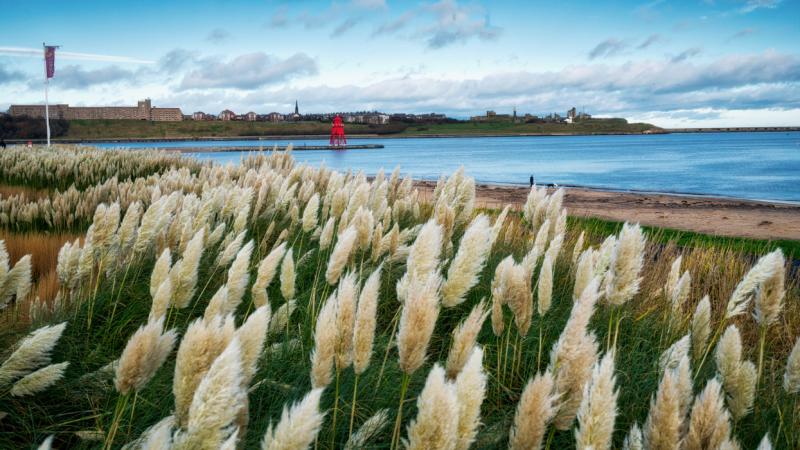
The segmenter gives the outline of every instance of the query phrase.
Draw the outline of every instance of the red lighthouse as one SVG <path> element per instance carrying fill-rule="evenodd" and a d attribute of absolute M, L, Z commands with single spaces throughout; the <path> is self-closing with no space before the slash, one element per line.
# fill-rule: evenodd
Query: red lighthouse
<path fill-rule="evenodd" d="M 333 120 L 330 138 L 330 145 L 336 147 L 343 147 L 347 145 L 346 137 L 344 131 L 343 123 L 341 118 L 338 114 Z"/>

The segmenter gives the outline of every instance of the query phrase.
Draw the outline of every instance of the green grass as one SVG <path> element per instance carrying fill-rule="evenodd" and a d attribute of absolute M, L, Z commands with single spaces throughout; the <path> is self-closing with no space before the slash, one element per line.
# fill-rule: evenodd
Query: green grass
<path fill-rule="evenodd" d="M 504 135 L 527 134 L 594 134 L 617 133 L 641 133 L 646 130 L 658 129 L 652 125 L 644 123 L 628 123 L 623 119 L 591 119 L 570 124 L 550 123 L 524 123 L 516 124 L 509 121 L 481 122 L 468 122 L 422 125 L 411 125 L 405 130 L 404 135 L 471 135 L 494 134 Z"/>
<path fill-rule="evenodd" d="M 98 448 L 100 444 L 78 440 L 74 432 L 109 429 L 120 397 L 113 387 L 112 378 L 88 375 L 119 357 L 132 333 L 146 321 L 150 307 L 149 281 L 156 250 L 127 266 L 127 278 L 118 272 L 101 281 L 96 295 L 91 295 L 92 281 L 72 307 L 36 323 L 26 323 L 23 309 L 7 308 L 2 315 L 0 362 L 11 352 L 14 344 L 31 330 L 45 324 L 69 321 L 65 333 L 54 352 L 53 362 L 70 361 L 66 378 L 49 390 L 29 398 L 12 398 L 0 389 L 0 411 L 8 414 L 0 423 L 0 448 L 30 448 L 55 433 L 57 448 Z M 793 258 L 798 255 L 798 241 L 773 242 L 708 236 L 674 230 L 647 228 L 648 245 L 640 293 L 619 309 L 621 322 L 616 361 L 616 384 L 620 393 L 613 448 L 619 448 L 630 425 L 643 423 L 660 378 L 657 363 L 660 353 L 686 332 L 686 326 L 668 327 L 671 304 L 659 293 L 672 260 L 679 252 L 692 276 L 692 294 L 683 314 L 687 319 L 704 293 L 712 296 L 712 325 L 716 326 L 729 294 L 756 257 L 779 245 Z M 477 339 L 484 349 L 484 367 L 489 379 L 481 414 L 482 423 L 474 449 L 505 449 L 516 405 L 527 380 L 547 366 L 550 349 L 565 325 L 573 305 L 572 248 L 580 231 L 586 231 L 587 244 L 597 246 L 605 236 L 617 232 L 621 224 L 598 219 L 570 219 L 561 257 L 556 261 L 552 307 L 544 318 L 534 316 L 529 333 L 519 338 L 521 354 L 517 371 L 497 362 L 519 339 L 508 310 L 505 314 L 507 334 L 496 338 L 487 322 Z M 323 280 L 330 250 L 320 251 L 312 237 L 278 214 L 277 230 L 290 229 L 287 240 L 297 260 L 297 309 L 285 331 L 268 336 L 267 346 L 300 340 L 297 350 L 263 354 L 249 396 L 249 420 L 242 447 L 255 449 L 269 424 L 279 420 L 284 405 L 302 397 L 310 388 L 308 357 L 313 346 L 313 321 L 322 303 L 334 289 Z M 796 267 L 787 278 L 786 309 L 769 334 L 764 378 L 758 388 L 754 411 L 736 424 L 734 433 L 744 448 L 755 448 L 764 433 L 769 432 L 776 448 L 800 448 L 800 410 L 797 396 L 788 395 L 780 388 L 785 359 L 800 330 L 800 291 Z M 386 262 L 381 280 L 376 342 L 369 368 L 359 380 L 355 427 L 381 408 L 389 408 L 390 423 L 369 448 L 387 448 L 401 391 L 397 348 L 389 345 L 394 322 L 400 308 L 394 287 L 405 271 L 404 263 Z M 440 312 L 424 365 L 412 375 L 403 413 L 403 431 L 416 414 L 416 399 L 433 364 L 445 362 L 450 347 L 452 330 L 481 299 L 491 299 L 491 283 L 496 265 L 510 253 L 519 260 L 530 247 L 530 230 L 507 237 L 502 232 L 476 286 L 470 290 L 464 303 Z M 119 448 L 171 413 L 174 407 L 171 391 L 175 360 L 174 352 L 144 389 L 122 409 L 122 425 L 113 446 Z M 168 326 L 183 335 L 188 324 L 200 316 L 214 293 L 226 280 L 226 269 L 215 269 L 212 263 L 221 250 L 216 246 L 205 249 L 200 271 L 198 291 L 187 308 L 168 313 Z M 337 425 L 332 427 L 333 384 L 324 391 L 321 408 L 328 412 L 318 440 L 318 449 L 340 448 L 348 438 L 348 419 L 355 382 L 352 369 L 340 373 Z M 255 239 L 256 249 L 251 260 L 251 276 L 279 232 L 264 239 L 271 217 L 251 222 L 246 239 Z M 742 331 L 745 358 L 755 360 L 756 326 L 748 312 L 734 321 Z M 611 309 L 602 303 L 597 308 L 589 327 L 604 351 Z M 574 448 L 574 430 L 552 432 L 548 439 L 550 449 Z M 357 252 L 350 267 L 360 271 L 362 282 L 376 266 L 365 252 Z M 695 395 L 716 372 L 712 357 L 696 371 Z M 284 302 L 276 279 L 267 291 L 273 312 Z M 235 316 L 240 325 L 252 308 L 249 288 Z M 404 228 L 417 223 L 407 216 L 400 222 Z M 423 218 L 432 212 L 430 205 L 422 205 Z M 453 245 L 457 248 L 463 229 L 458 229 Z M 524 225 L 514 216 L 516 230 Z"/>
<path fill-rule="evenodd" d="M 283 123 L 232 121 L 205 121 L 157 122 L 130 120 L 71 120 L 67 134 L 62 139 L 71 140 L 190 138 L 232 138 L 248 136 L 281 136 L 328 135 L 330 131 L 330 124 L 321 122 L 287 122 Z M 594 134 L 617 133 L 638 133 L 657 128 L 649 124 L 639 123 L 628 123 L 623 119 L 591 119 L 570 124 L 491 122 L 466 122 L 416 125 L 412 124 L 396 123 L 384 125 L 345 124 L 347 135 L 372 134 L 406 136 L 445 135 L 480 135 L 555 134 Z"/>

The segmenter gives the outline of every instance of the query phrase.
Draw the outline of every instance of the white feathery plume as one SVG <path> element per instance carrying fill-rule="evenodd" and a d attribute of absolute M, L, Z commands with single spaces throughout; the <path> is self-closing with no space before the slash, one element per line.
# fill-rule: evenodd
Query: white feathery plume
<path fill-rule="evenodd" d="M 32 370 L 36 368 L 50 363 L 50 354 L 61 336 L 66 326 L 67 322 L 63 322 L 57 325 L 51 325 L 42 327 L 32 332 L 20 342 L 17 348 L 3 363 L 0 367 L 0 386 L 5 385 L 16 378 L 26 375 Z"/>
<path fill-rule="evenodd" d="M 244 293 L 249 283 L 249 270 L 250 260 L 254 246 L 253 240 L 251 240 L 240 249 L 229 269 L 226 284 L 228 288 L 227 308 L 227 312 L 234 312 L 241 302 Z"/>
<path fill-rule="evenodd" d="M 614 354 L 613 350 L 606 353 L 602 359 L 593 367 L 591 379 L 585 386 L 582 401 L 577 414 L 576 444 L 578 448 L 592 448 L 598 450 L 610 449 L 614 426 L 617 413 L 617 404 L 618 392 L 615 385 L 614 366 Z"/>
<path fill-rule="evenodd" d="M 711 309 L 709 296 L 705 295 L 698 304 L 692 317 L 691 330 L 691 345 L 693 358 L 698 361 L 703 357 L 711 331 L 710 323 L 711 321 Z"/>
<path fill-rule="evenodd" d="M 150 280 L 150 293 L 151 297 L 155 297 L 157 291 L 166 278 L 168 277 L 172 263 L 171 253 L 169 248 L 165 248 L 157 260 L 153 268 Z"/>
<path fill-rule="evenodd" d="M 338 281 L 345 266 L 349 260 L 356 242 L 357 234 L 355 227 L 351 226 L 343 231 L 339 236 L 330 256 L 325 276 L 328 284 L 335 285 Z"/>
<path fill-rule="evenodd" d="M 472 350 L 466 363 L 455 380 L 455 388 L 458 406 L 458 421 L 456 450 L 467 450 L 475 440 L 480 422 L 480 411 L 486 392 L 487 377 L 483 369 L 483 349 L 479 346 L 473 346 Z"/>
<path fill-rule="evenodd" d="M 405 447 L 410 450 L 423 450 L 434 449 L 451 450 L 455 448 L 458 440 L 458 434 L 459 416 L 457 412 L 459 407 L 455 386 L 446 381 L 444 370 L 436 363 L 429 373 L 424 387 L 417 400 L 417 417 L 408 425 L 408 439 L 405 443 Z"/>
<path fill-rule="evenodd" d="M 783 382 L 784 389 L 787 393 L 792 394 L 800 392 L 800 336 L 796 340 L 791 352 L 787 359 Z"/>
<path fill-rule="evenodd" d="M 610 260 L 605 282 L 606 288 L 606 299 L 610 304 L 619 306 L 630 300 L 639 290 L 641 280 L 640 275 L 643 265 L 645 238 L 641 228 L 638 224 L 632 225 L 625 223 L 619 235 Z"/>
<path fill-rule="evenodd" d="M 552 299 L 553 283 L 553 263 L 549 254 L 545 254 L 540 270 L 540 274 L 537 283 L 537 311 L 540 316 L 544 316 L 548 311 L 550 307 Z"/>
<path fill-rule="evenodd" d="M 284 255 L 286 243 L 282 243 L 270 251 L 266 257 L 262 259 L 257 269 L 256 279 L 251 290 L 251 294 L 253 302 L 256 307 L 260 307 L 269 304 L 266 290 L 274 278 L 277 271 L 278 266 Z"/>
<path fill-rule="evenodd" d="M 754 291 L 763 283 L 773 276 L 778 265 L 783 271 L 783 257 L 782 252 L 778 249 L 760 258 L 757 262 L 743 278 L 736 287 L 728 302 L 725 313 L 725 319 L 729 319 L 744 313 L 753 297 Z"/>
<path fill-rule="evenodd" d="M 446 307 L 455 306 L 463 302 L 468 291 L 478 282 L 480 274 L 484 266 L 492 245 L 491 234 L 491 228 L 487 217 L 481 214 L 476 217 L 468 227 L 463 236 L 458 250 L 448 270 L 447 277 L 442 287 L 442 304 Z"/>
<path fill-rule="evenodd" d="M 485 307 L 485 302 L 482 300 L 479 304 L 474 307 L 466 319 L 454 329 L 451 347 L 447 357 L 446 370 L 448 378 L 452 380 L 459 374 L 468 360 L 473 349 L 484 322 L 489 313 Z"/>
<path fill-rule="evenodd" d="M 376 327 L 376 314 L 379 297 L 380 281 L 382 265 L 379 265 L 372 273 L 364 284 L 359 297 L 355 320 L 353 339 L 353 364 L 355 373 L 360 374 L 364 372 L 369 364 L 373 349 L 375 331 Z"/>
<path fill-rule="evenodd" d="M 557 413 L 558 407 L 558 396 L 554 391 L 554 378 L 549 370 L 542 374 L 538 374 L 533 379 L 529 380 L 521 394 L 516 410 L 509 438 L 509 450 L 537 450 L 541 448 L 541 444 L 547 428 Z"/>
<path fill-rule="evenodd" d="M 362 424 L 358 430 L 350 436 L 344 448 L 346 450 L 353 450 L 365 448 L 369 440 L 380 432 L 388 423 L 388 409 L 381 409 L 374 414 Z"/>
<path fill-rule="evenodd" d="M 63 377 L 65 370 L 69 366 L 69 362 L 64 362 L 53 364 L 40 369 L 27 375 L 15 383 L 9 393 L 15 397 L 31 395 L 43 391 L 54 384 Z"/>
<path fill-rule="evenodd" d="M 307 233 L 314 229 L 317 225 L 318 220 L 319 198 L 319 194 L 315 193 L 308 201 L 305 207 L 302 218 L 302 225 L 303 231 Z"/>
<path fill-rule="evenodd" d="M 284 407 L 280 420 L 276 426 L 270 424 L 262 441 L 261 450 L 304 450 L 310 447 L 315 440 L 323 422 L 325 414 L 319 411 L 319 404 L 323 389 L 313 389 L 300 401 L 294 404 L 289 408 Z"/>
<path fill-rule="evenodd" d="M 295 266 L 293 258 L 293 249 L 289 248 L 286 253 L 281 264 L 280 279 L 281 284 L 280 286 L 282 295 L 286 301 L 293 300 L 296 292 L 296 279 Z"/>
<path fill-rule="evenodd" d="M 164 317 L 142 326 L 135 332 L 129 340 L 119 359 L 115 372 L 114 384 L 118 392 L 125 395 L 132 390 L 137 391 L 142 389 L 162 365 L 173 348 L 178 334 L 174 329 L 163 333 Z"/>

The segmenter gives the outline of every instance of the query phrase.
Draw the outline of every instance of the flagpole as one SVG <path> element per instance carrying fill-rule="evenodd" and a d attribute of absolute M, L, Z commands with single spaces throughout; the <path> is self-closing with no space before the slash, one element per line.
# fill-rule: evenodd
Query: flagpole
<path fill-rule="evenodd" d="M 45 54 L 44 61 L 45 87 L 45 115 L 46 123 L 47 143 L 47 147 L 50 147 L 51 133 L 49 121 L 49 101 L 48 97 L 49 83 L 49 79 L 47 69 L 47 59 Z M 46 46 L 43 42 L 43 49 L 46 54 Z"/>

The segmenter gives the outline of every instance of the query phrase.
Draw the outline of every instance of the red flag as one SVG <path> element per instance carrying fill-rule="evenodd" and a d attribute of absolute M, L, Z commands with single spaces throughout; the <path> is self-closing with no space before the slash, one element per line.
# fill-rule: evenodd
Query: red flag
<path fill-rule="evenodd" d="M 45 46 L 44 50 L 44 54 L 46 66 L 46 76 L 48 79 L 54 77 L 54 66 L 55 54 L 56 46 Z"/>

